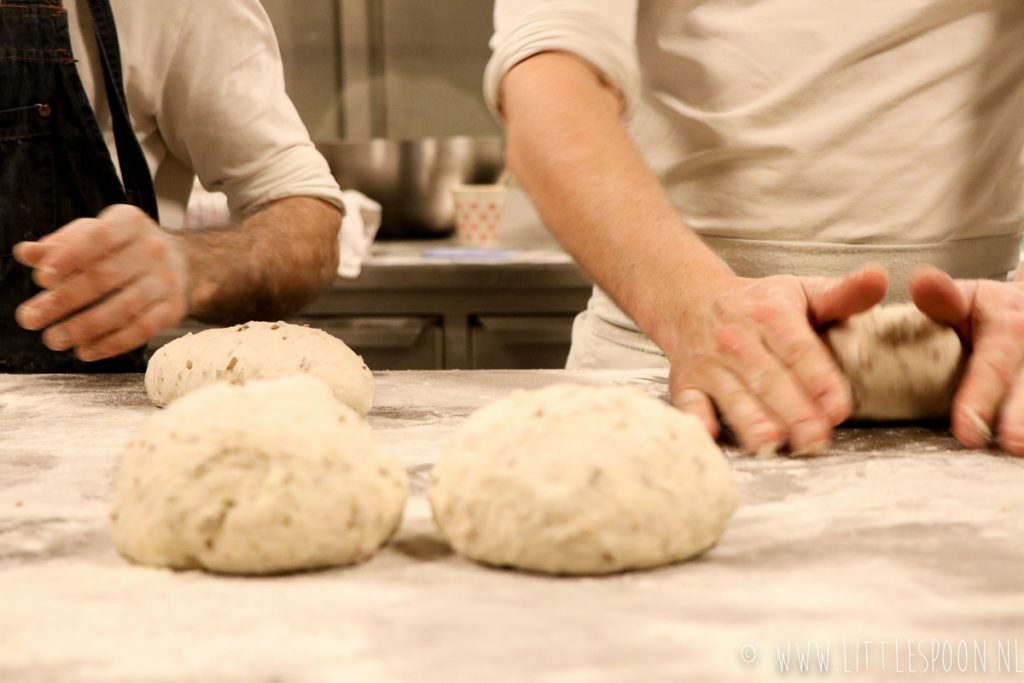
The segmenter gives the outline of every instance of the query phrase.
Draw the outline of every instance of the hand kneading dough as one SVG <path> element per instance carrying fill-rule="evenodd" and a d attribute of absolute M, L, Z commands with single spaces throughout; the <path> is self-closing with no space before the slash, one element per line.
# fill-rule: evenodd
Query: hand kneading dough
<path fill-rule="evenodd" d="M 296 376 L 239 385 L 220 383 L 196 391 L 150 419 L 126 448 L 117 481 L 111 521 L 113 543 L 123 555 L 141 564 L 248 574 L 272 573 L 354 563 L 371 556 L 394 532 L 400 521 L 407 495 L 407 475 L 398 462 L 380 449 L 368 423 L 334 397 L 327 386 L 311 376 Z"/>
<path fill-rule="evenodd" d="M 160 348 L 150 359 L 144 381 L 150 399 L 155 405 L 162 406 L 194 390 L 220 380 L 272 379 L 301 373 L 315 376 L 326 382 L 337 398 L 364 416 L 372 406 L 374 383 L 372 374 L 359 356 L 340 340 L 321 330 L 282 322 L 251 322 L 229 328 L 213 329 L 181 337 Z"/>
<path fill-rule="evenodd" d="M 825 337 L 840 367 L 850 381 L 854 406 L 852 418 L 870 420 L 907 420 L 947 417 L 963 372 L 964 356 L 961 343 L 956 332 L 929 319 L 912 304 L 877 306 L 862 314 L 854 316 L 827 331 Z"/>
<path fill-rule="evenodd" d="M 688 558 L 715 544 L 737 504 L 738 494 L 727 460 L 696 418 L 680 412 L 634 388 L 558 385 L 536 391 L 519 391 L 482 409 L 469 417 L 436 465 L 428 496 L 438 525 L 457 552 L 480 562 L 556 574 L 598 574 L 657 566 Z"/>

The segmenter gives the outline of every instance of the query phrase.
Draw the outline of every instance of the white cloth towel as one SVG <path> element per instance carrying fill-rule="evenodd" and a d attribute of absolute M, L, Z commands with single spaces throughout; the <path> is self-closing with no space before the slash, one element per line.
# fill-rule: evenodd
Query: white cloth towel
<path fill-rule="evenodd" d="M 379 203 L 354 190 L 347 190 L 342 193 L 345 212 L 339 235 L 340 245 L 339 265 L 337 272 L 340 277 L 355 278 L 359 276 L 363 260 L 365 259 L 380 227 L 382 218 L 382 208 Z"/>

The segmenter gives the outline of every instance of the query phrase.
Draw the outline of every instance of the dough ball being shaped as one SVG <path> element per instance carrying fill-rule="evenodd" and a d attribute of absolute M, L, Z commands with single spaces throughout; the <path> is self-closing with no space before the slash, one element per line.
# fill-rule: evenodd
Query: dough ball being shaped
<path fill-rule="evenodd" d="M 854 406 L 851 418 L 878 421 L 941 418 L 949 415 L 952 402 L 964 370 L 965 358 L 960 340 L 956 332 L 931 320 L 910 303 L 875 307 L 864 313 L 856 315 L 826 331 L 825 338 L 841 369 L 850 381 Z"/>
<path fill-rule="evenodd" d="M 285 323 L 251 322 L 229 328 L 212 329 L 184 336 L 167 344 L 154 353 L 148 364 L 145 381 L 148 396 L 155 405 L 162 406 L 199 388 L 221 380 L 273 379 L 301 373 L 315 376 L 327 383 L 339 400 L 363 415 L 370 411 L 373 398 L 374 380 L 371 372 L 360 357 L 339 339 L 319 329 Z"/>
<path fill-rule="evenodd" d="M 118 475 L 111 519 L 113 544 L 124 556 L 144 565 L 205 569 L 225 573 L 253 574 L 274 573 L 356 563 L 369 557 L 390 538 L 401 520 L 408 489 L 407 475 L 398 461 L 380 449 L 369 425 L 359 415 L 335 398 L 329 388 L 315 377 L 301 376 L 239 384 L 220 383 L 195 391 L 148 420 L 127 445 Z"/>
<path fill-rule="evenodd" d="M 634 388 L 557 385 L 539 390 L 516 392 L 481 409 L 468 418 L 434 468 L 428 495 L 436 522 L 455 550 L 469 558 L 489 564 L 555 574 L 601 574 L 663 565 L 688 558 L 712 546 L 722 534 L 739 498 L 727 460 L 696 418 L 684 414 Z"/>

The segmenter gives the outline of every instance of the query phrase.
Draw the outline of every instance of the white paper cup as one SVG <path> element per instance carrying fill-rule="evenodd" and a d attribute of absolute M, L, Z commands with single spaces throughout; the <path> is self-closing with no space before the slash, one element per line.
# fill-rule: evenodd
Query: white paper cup
<path fill-rule="evenodd" d="M 459 242 L 468 246 L 484 247 L 497 245 L 499 241 L 499 231 L 505 199 L 506 189 L 505 185 L 457 185 L 452 190 L 454 202 L 456 236 Z"/>

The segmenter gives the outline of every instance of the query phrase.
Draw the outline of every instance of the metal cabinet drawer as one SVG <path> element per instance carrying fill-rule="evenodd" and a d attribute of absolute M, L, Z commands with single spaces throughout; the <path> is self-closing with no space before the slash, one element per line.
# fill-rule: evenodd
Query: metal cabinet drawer
<path fill-rule="evenodd" d="M 519 369 L 564 368 L 570 345 L 574 315 L 520 316 L 495 316 L 474 316 L 471 323 L 470 336 L 471 367 L 475 369 Z"/>
<path fill-rule="evenodd" d="M 320 329 L 342 340 L 364 359 L 372 370 L 390 370 L 437 369 L 443 368 L 443 331 L 440 317 L 430 316 L 411 316 L 405 317 L 383 316 L 306 316 L 287 319 L 293 324 L 306 324 Z M 165 331 L 153 338 L 149 344 L 150 351 L 154 351 L 163 345 L 190 332 L 198 332 L 213 326 L 189 320 L 177 328 Z"/>
<path fill-rule="evenodd" d="M 441 318 L 429 316 L 347 316 L 343 317 L 306 317 L 290 320 L 298 324 L 307 323 L 339 338 L 360 355 L 372 370 L 410 370 L 441 369 L 443 365 L 443 331 Z"/>

